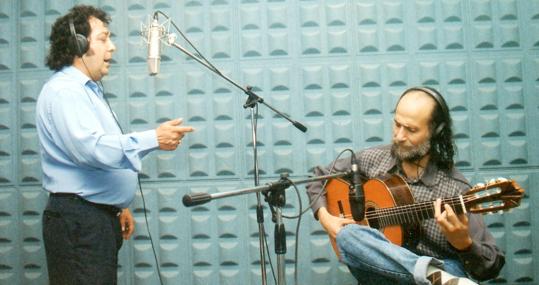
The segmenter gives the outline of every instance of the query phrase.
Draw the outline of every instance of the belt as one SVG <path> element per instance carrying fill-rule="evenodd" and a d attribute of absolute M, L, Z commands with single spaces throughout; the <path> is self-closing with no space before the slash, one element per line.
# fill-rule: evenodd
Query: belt
<path fill-rule="evenodd" d="M 115 216 L 119 216 L 123 210 L 115 206 L 110 205 L 91 202 L 87 200 L 86 200 L 78 195 L 73 193 L 50 193 L 49 197 L 60 198 L 66 198 L 76 200 L 81 202 L 85 204 L 93 206 L 97 208 L 105 211 Z"/>

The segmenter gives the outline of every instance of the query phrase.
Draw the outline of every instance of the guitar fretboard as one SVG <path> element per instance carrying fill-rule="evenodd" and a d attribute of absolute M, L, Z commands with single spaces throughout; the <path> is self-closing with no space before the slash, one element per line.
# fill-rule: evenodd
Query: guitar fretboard
<path fill-rule="evenodd" d="M 389 208 L 384 208 L 374 209 L 366 213 L 366 218 L 370 221 L 376 220 L 376 224 L 380 227 L 384 227 L 392 225 L 411 224 L 420 222 L 424 220 L 434 218 L 434 201 L 427 201 L 409 205 L 400 206 Z M 465 213 L 466 207 L 466 202 L 467 196 L 458 196 L 447 199 L 442 199 L 442 208 L 444 204 L 449 204 L 457 214 Z"/>

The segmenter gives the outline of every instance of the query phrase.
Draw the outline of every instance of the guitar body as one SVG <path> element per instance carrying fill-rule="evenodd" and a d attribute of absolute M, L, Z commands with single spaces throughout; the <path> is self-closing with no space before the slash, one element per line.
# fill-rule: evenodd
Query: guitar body
<path fill-rule="evenodd" d="M 365 199 L 365 204 L 366 218 L 374 209 L 391 208 L 404 205 L 414 204 L 414 200 L 407 184 L 399 175 L 387 175 L 385 176 L 369 180 L 363 184 Z M 340 179 L 333 179 L 327 182 L 326 189 L 327 209 L 330 214 L 334 216 L 346 218 L 352 218 L 350 206 L 348 198 L 349 188 L 349 183 Z M 416 241 L 412 237 L 417 236 L 419 229 L 419 224 L 409 224 L 393 225 L 381 227 L 378 220 L 374 218 L 367 218 L 357 224 L 365 225 L 380 230 L 388 240 L 397 245 L 407 247 L 413 246 Z M 338 256 L 335 240 L 330 238 L 334 250 Z"/>
<path fill-rule="evenodd" d="M 412 248 L 416 245 L 420 222 L 435 217 L 434 201 L 426 201 L 415 203 L 412 195 L 406 182 L 399 175 L 386 175 L 381 177 L 368 180 L 363 185 L 365 200 L 365 219 L 357 223 L 380 230 L 389 241 L 397 245 Z M 473 187 L 461 195 L 442 198 L 442 205 L 448 204 L 457 214 L 466 213 L 482 213 L 499 212 L 519 206 L 524 191 L 516 181 L 500 178 L 485 184 L 481 183 Z M 327 211 L 334 216 L 352 219 L 349 201 L 349 183 L 340 179 L 330 179 L 326 186 Z M 339 253 L 334 239 L 330 237 L 333 248 L 338 257 Z"/>

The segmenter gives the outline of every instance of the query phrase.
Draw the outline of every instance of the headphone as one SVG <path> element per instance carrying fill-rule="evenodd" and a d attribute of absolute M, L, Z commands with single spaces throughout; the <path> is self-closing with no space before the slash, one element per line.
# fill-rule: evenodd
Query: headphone
<path fill-rule="evenodd" d="M 76 47 L 76 55 L 80 57 L 82 57 L 88 50 L 88 42 L 87 38 L 83 35 L 76 32 L 74 23 L 72 18 L 69 19 L 69 24 L 70 32 L 73 37 L 73 41 Z"/>
<path fill-rule="evenodd" d="M 432 88 L 424 86 L 421 86 L 417 87 L 413 87 L 408 89 L 403 92 L 399 99 L 399 100 L 408 93 L 412 91 L 420 91 L 425 93 L 435 100 L 438 106 L 441 108 L 443 115 L 444 120 L 448 120 L 446 119 L 449 118 L 449 109 L 445 100 L 440 93 L 436 90 Z M 445 122 L 442 121 L 435 129 L 434 131 L 434 135 L 437 136 L 443 131 L 446 126 Z"/>
<path fill-rule="evenodd" d="M 88 41 L 86 37 L 81 34 L 77 33 L 75 29 L 74 23 L 72 18 L 70 18 L 69 21 L 69 26 L 71 34 L 73 37 L 73 41 L 76 46 L 76 55 L 80 57 L 88 51 Z M 124 134 L 124 132 L 114 112 L 113 111 L 107 98 L 103 94 L 103 97 L 112 115 L 122 134 Z M 98 86 L 104 94 L 104 89 L 102 85 L 103 84 L 98 84 Z"/>

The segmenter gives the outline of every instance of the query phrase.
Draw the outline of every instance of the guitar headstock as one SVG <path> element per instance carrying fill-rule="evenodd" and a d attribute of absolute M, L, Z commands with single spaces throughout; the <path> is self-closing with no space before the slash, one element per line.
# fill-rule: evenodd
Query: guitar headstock
<path fill-rule="evenodd" d="M 524 189 L 521 188 L 516 181 L 502 178 L 499 178 L 486 184 L 478 184 L 465 193 L 463 196 L 464 201 L 469 212 L 476 213 L 484 213 L 502 211 L 519 206 L 521 199 L 524 194 Z"/>

